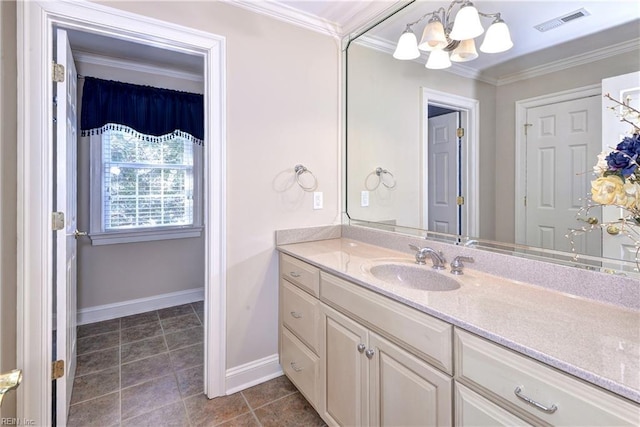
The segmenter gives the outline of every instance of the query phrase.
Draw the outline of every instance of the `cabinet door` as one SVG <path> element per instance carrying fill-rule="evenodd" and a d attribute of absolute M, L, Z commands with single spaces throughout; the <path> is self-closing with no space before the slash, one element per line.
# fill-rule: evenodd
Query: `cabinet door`
<path fill-rule="evenodd" d="M 368 369 L 369 361 L 364 354 L 364 346 L 359 352 L 358 345 L 367 345 L 367 330 L 362 326 L 324 305 L 323 310 L 324 351 L 323 382 L 324 387 L 322 409 L 325 421 L 330 425 L 349 426 L 368 426 Z"/>
<path fill-rule="evenodd" d="M 369 338 L 369 348 L 374 351 L 370 368 L 370 420 L 372 426 L 452 426 L 452 379 L 428 364 L 374 333 L 370 331 Z"/>
<path fill-rule="evenodd" d="M 520 426 L 532 426 L 504 409 L 498 406 L 462 385 L 456 382 L 454 403 L 455 411 L 455 427 L 462 427 L 470 426 L 479 427 L 496 427 L 501 426 L 505 427 Z"/>

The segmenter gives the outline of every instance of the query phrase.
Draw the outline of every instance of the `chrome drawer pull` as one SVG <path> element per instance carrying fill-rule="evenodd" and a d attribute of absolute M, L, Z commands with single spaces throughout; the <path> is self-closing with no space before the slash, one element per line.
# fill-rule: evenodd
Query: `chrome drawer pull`
<path fill-rule="evenodd" d="M 514 395 L 526 403 L 544 412 L 549 414 L 553 414 L 558 408 L 555 404 L 552 404 L 551 407 L 547 407 L 522 394 L 521 395 L 522 389 L 520 386 L 517 386 L 514 391 Z"/>
<path fill-rule="evenodd" d="M 290 365 L 295 372 L 300 372 L 304 369 L 297 366 L 296 362 L 291 362 Z"/>
<path fill-rule="evenodd" d="M 301 274 L 297 272 L 293 271 L 289 273 L 291 274 L 290 275 L 295 278 L 297 278 L 301 277 Z"/>
<path fill-rule="evenodd" d="M 292 317 L 295 317 L 293 318 L 299 319 L 303 317 L 303 315 L 297 312 L 293 311 L 290 312 L 290 313 Z"/>

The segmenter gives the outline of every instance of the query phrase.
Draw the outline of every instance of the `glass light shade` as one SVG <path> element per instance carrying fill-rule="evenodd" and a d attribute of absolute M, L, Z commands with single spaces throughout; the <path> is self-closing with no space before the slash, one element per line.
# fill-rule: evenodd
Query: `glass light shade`
<path fill-rule="evenodd" d="M 488 29 L 484 38 L 483 42 L 480 47 L 480 50 L 485 53 L 496 53 L 503 52 L 510 49 L 513 45 L 508 27 L 504 21 L 500 20 L 493 23 Z"/>
<path fill-rule="evenodd" d="M 450 61 L 448 52 L 441 50 L 435 50 L 430 52 L 429 57 L 425 66 L 429 69 L 442 69 L 447 68 L 451 66 L 451 61 Z"/>
<path fill-rule="evenodd" d="M 412 60 L 418 58 L 420 55 L 417 45 L 417 39 L 414 33 L 408 28 L 400 37 L 395 50 L 393 54 L 393 57 L 400 60 Z"/>
<path fill-rule="evenodd" d="M 444 48 L 448 43 L 445 35 L 443 23 L 437 18 L 432 18 L 426 26 L 423 32 L 422 38 L 417 48 L 424 51 L 431 51 Z"/>
<path fill-rule="evenodd" d="M 463 40 L 472 39 L 480 35 L 485 31 L 481 24 L 478 12 L 471 2 L 468 2 L 464 4 L 455 17 L 453 28 L 449 36 L 453 40 Z"/>
<path fill-rule="evenodd" d="M 456 62 L 463 62 L 470 61 L 477 58 L 478 54 L 476 50 L 475 43 L 474 39 L 468 39 L 462 41 L 451 54 L 450 60 Z"/>

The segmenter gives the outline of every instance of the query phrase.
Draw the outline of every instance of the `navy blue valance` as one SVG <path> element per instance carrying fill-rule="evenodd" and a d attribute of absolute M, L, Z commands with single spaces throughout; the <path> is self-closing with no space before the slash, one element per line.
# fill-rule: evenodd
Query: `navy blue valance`
<path fill-rule="evenodd" d="M 157 136 L 161 136 L 176 132 L 189 134 L 201 144 L 204 139 L 204 102 L 203 95 L 172 90 L 99 79 L 91 77 L 85 77 L 82 96 L 81 129 L 83 136 L 98 133 L 108 124 L 119 124 L 129 127 L 142 134 Z"/>

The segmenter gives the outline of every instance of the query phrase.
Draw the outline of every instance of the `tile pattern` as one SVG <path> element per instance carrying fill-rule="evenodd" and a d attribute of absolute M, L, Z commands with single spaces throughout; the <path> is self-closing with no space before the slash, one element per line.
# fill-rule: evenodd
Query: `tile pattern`
<path fill-rule="evenodd" d="M 203 393 L 203 339 L 204 305 L 202 301 L 78 327 L 78 358 L 68 422 L 68 426 L 177 426 L 227 426 L 266 427 L 325 426 L 324 422 L 288 379 L 282 376 L 234 394 L 209 400 Z"/>

